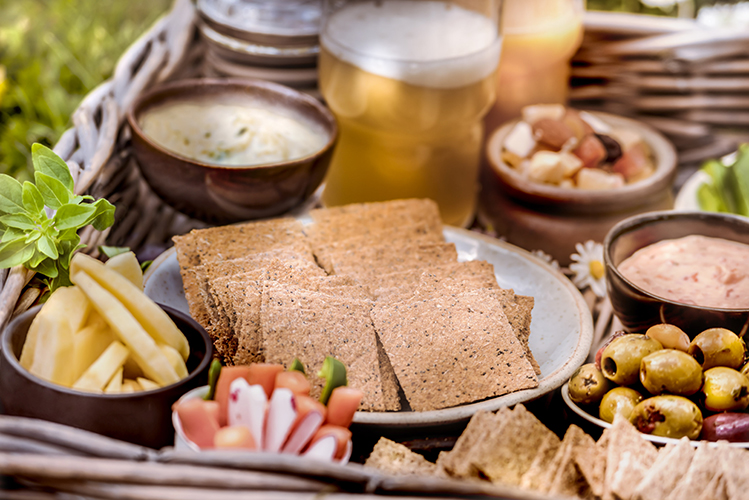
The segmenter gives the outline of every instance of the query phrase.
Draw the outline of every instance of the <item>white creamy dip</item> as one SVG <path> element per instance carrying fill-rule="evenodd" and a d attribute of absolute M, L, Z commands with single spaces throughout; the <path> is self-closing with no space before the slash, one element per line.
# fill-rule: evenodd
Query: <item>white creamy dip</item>
<path fill-rule="evenodd" d="M 733 309 L 749 308 L 749 245 L 726 240 L 698 235 L 692 235 L 683 238 L 660 241 L 639 250 L 620 264 L 618 268 L 622 275 L 639 287 L 658 296 L 678 302 L 694 305 Z"/>
<path fill-rule="evenodd" d="M 146 135 L 159 145 L 183 156 L 202 162 L 230 166 L 260 165 L 301 158 L 321 150 L 327 141 L 327 135 L 318 127 L 264 108 L 247 105 L 235 105 L 205 102 L 179 102 L 148 110 L 141 118 L 140 125 Z"/>

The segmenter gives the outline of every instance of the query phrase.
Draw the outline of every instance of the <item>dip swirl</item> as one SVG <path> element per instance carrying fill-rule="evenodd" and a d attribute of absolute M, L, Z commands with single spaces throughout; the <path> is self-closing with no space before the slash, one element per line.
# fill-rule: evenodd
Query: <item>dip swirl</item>
<path fill-rule="evenodd" d="M 726 240 L 698 235 L 691 235 L 677 239 L 665 240 L 650 245 L 639 250 L 620 264 L 617 268 L 623 276 L 639 287 L 657 296 L 685 304 L 730 309 L 740 309 L 749 308 L 749 245 Z"/>

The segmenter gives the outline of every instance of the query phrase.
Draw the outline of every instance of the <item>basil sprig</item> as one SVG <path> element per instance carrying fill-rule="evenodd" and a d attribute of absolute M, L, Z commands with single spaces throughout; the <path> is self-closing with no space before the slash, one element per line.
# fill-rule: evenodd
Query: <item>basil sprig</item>
<path fill-rule="evenodd" d="M 66 163 L 50 149 L 40 144 L 33 144 L 32 151 L 35 184 L 27 181 L 22 184 L 6 174 L 0 174 L 0 269 L 22 265 L 48 278 L 45 282 L 52 291 L 61 286 L 70 286 L 69 265 L 74 252 L 86 246 L 81 244 L 78 229 L 90 225 L 101 232 L 114 223 L 114 206 L 105 199 L 94 200 L 92 196 L 79 196 L 74 194 L 74 182 Z"/>

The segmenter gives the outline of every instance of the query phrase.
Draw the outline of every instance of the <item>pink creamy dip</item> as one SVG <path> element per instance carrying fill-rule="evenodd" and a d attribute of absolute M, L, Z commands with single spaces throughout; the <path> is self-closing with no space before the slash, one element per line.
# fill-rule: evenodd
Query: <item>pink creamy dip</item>
<path fill-rule="evenodd" d="M 660 241 L 639 250 L 620 264 L 618 268 L 622 275 L 639 287 L 655 295 L 681 303 L 718 308 L 737 309 L 749 308 L 749 245 L 721 239 L 695 235 L 681 238 Z"/>

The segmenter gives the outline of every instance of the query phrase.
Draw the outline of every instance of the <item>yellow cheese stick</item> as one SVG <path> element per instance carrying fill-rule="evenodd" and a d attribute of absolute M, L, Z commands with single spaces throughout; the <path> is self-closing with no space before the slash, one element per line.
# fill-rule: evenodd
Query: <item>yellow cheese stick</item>
<path fill-rule="evenodd" d="M 99 357 L 115 339 L 114 334 L 106 323 L 102 322 L 101 326 L 94 325 L 85 327 L 74 336 L 75 350 L 73 361 L 74 367 L 74 380 L 78 380 L 85 372 Z"/>
<path fill-rule="evenodd" d="M 136 380 L 144 391 L 157 389 L 160 388 L 160 385 L 150 380 L 145 378 L 140 377 Z"/>
<path fill-rule="evenodd" d="M 121 393 L 128 393 L 137 392 L 142 390 L 141 386 L 135 380 L 129 379 L 125 379 L 122 384 L 122 388 Z"/>
<path fill-rule="evenodd" d="M 46 317 L 54 321 L 67 321 L 70 325 L 70 329 L 73 333 L 77 332 L 88 318 L 91 308 L 90 303 L 84 294 L 76 287 L 65 287 L 57 290 L 51 295 L 33 321 L 26 338 L 19 361 L 24 368 L 30 369 L 32 364 L 39 330 L 38 325 Z"/>
<path fill-rule="evenodd" d="M 129 354 L 128 349 L 120 342 L 115 339 L 107 348 L 73 385 L 73 389 L 95 392 L 101 392 L 112 378 L 122 367 Z"/>
<path fill-rule="evenodd" d="M 157 342 L 166 344 L 175 348 L 186 361 L 189 355 L 189 345 L 186 338 L 169 317 L 158 305 L 145 295 L 143 291 L 134 285 L 127 279 L 97 260 L 79 252 L 72 258 L 70 270 L 72 276 L 83 270 L 101 287 L 117 298 L 141 325 L 146 332 Z"/>
<path fill-rule="evenodd" d="M 114 375 L 110 381 L 104 389 L 104 393 L 109 394 L 120 393 L 122 389 L 123 377 L 123 369 L 121 366 Z"/>
<path fill-rule="evenodd" d="M 105 264 L 106 267 L 115 271 L 127 279 L 142 291 L 143 288 L 143 273 L 134 252 L 125 252 L 109 259 Z"/>
<path fill-rule="evenodd" d="M 156 344 L 154 340 L 121 302 L 112 294 L 107 291 L 85 272 L 79 271 L 71 276 L 72 281 L 80 287 L 89 299 L 97 312 L 105 319 L 121 342 L 125 344 L 130 350 L 130 354 L 146 376 L 164 386 L 177 382 L 179 378 L 177 374 Z"/>
<path fill-rule="evenodd" d="M 74 354 L 74 335 L 70 327 L 70 323 L 64 317 L 48 314 L 42 316 L 39 320 L 38 332 L 32 362 L 29 371 L 33 374 L 41 378 L 66 387 L 70 387 L 74 381 L 73 365 L 72 361 Z"/>
<path fill-rule="evenodd" d="M 187 377 L 188 373 L 185 363 L 181 356 L 175 349 L 168 345 L 164 344 L 159 344 L 159 347 L 163 353 L 177 373 L 180 379 Z"/>

